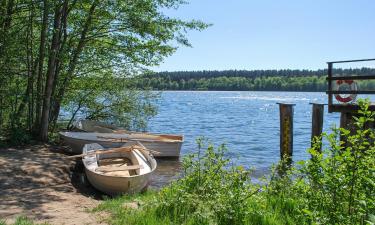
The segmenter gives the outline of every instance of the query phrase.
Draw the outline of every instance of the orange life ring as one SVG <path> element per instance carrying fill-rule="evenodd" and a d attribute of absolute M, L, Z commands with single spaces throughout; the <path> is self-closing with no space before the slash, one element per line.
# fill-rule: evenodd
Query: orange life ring
<path fill-rule="evenodd" d="M 357 84 L 355 81 L 351 80 L 337 80 L 336 83 L 336 91 L 344 90 L 357 91 L 358 89 Z M 346 96 L 341 94 L 335 94 L 335 97 L 337 101 L 345 103 L 351 102 L 356 100 L 357 94 L 351 94 Z"/>

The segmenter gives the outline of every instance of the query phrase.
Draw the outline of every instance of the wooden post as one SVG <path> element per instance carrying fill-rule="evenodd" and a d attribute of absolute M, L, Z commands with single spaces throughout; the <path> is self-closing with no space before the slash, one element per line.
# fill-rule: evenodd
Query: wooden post
<path fill-rule="evenodd" d="M 294 112 L 293 107 L 295 104 L 280 103 L 276 103 L 279 104 L 280 116 L 280 156 L 282 160 L 284 160 L 290 165 L 292 161 L 293 147 L 293 116 Z"/>
<path fill-rule="evenodd" d="M 313 145 L 315 137 L 320 137 L 322 133 L 323 127 L 324 106 L 326 104 L 313 103 L 309 103 L 312 104 L 312 124 L 311 143 L 311 147 L 313 147 Z M 322 146 L 320 144 L 318 151 L 321 152 L 321 148 Z"/>
<path fill-rule="evenodd" d="M 356 115 L 350 112 L 341 112 L 340 121 L 340 128 L 343 128 L 350 131 L 351 135 L 352 134 L 355 132 L 356 128 L 353 124 L 353 116 Z M 339 140 L 344 142 L 344 146 L 346 146 L 346 140 L 345 136 L 341 135 Z"/>
<path fill-rule="evenodd" d="M 333 64 L 332 62 L 328 62 L 328 69 L 327 71 L 328 75 L 327 79 L 328 77 L 328 91 L 332 91 L 333 87 L 332 80 L 332 76 Z M 330 113 L 332 112 L 332 108 L 331 107 L 333 103 L 333 97 L 332 93 L 329 93 L 328 96 L 328 109 Z"/>

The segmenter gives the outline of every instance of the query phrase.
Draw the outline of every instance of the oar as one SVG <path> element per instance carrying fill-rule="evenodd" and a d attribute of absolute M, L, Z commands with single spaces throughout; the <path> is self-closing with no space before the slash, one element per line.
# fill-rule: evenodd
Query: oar
<path fill-rule="evenodd" d="M 128 146 L 117 148 L 112 148 L 105 150 L 99 150 L 82 154 L 71 156 L 66 157 L 69 158 L 78 158 L 91 155 L 100 154 L 112 153 L 121 152 L 129 152 L 135 150 L 142 150 L 150 152 L 153 154 L 160 154 L 160 152 L 148 149 L 143 146 L 135 145 L 130 145 L 132 146 Z"/>
<path fill-rule="evenodd" d="M 129 152 L 133 150 L 134 148 L 133 144 L 132 146 L 129 146 L 117 148 L 113 148 L 106 150 L 99 150 L 82 154 L 70 156 L 66 157 L 68 158 L 77 158 L 86 156 L 90 155 L 101 154 L 109 153 L 122 152 Z"/>

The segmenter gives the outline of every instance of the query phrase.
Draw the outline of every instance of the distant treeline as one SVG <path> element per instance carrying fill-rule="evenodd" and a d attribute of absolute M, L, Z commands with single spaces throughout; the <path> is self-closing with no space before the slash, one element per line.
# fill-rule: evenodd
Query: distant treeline
<path fill-rule="evenodd" d="M 226 71 L 190 71 L 162 72 L 145 75 L 136 81 L 137 87 L 148 87 L 157 90 L 220 90 L 229 91 L 231 90 L 246 91 L 326 91 L 326 70 L 254 70 L 250 71 L 242 70 L 228 70 Z M 363 68 L 359 69 L 335 69 L 332 73 L 343 75 L 366 75 L 375 74 L 375 69 L 369 68 Z M 375 88 L 374 82 L 360 84 L 367 88 Z"/>

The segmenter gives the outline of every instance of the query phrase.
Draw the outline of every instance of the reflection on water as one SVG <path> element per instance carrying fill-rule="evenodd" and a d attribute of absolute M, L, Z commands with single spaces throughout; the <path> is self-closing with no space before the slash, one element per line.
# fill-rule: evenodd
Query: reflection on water
<path fill-rule="evenodd" d="M 174 179 L 178 178 L 179 175 L 181 170 L 181 162 L 177 159 L 157 159 L 157 168 L 154 173 L 150 184 L 150 188 L 154 188 L 158 189 L 166 185 Z"/>

